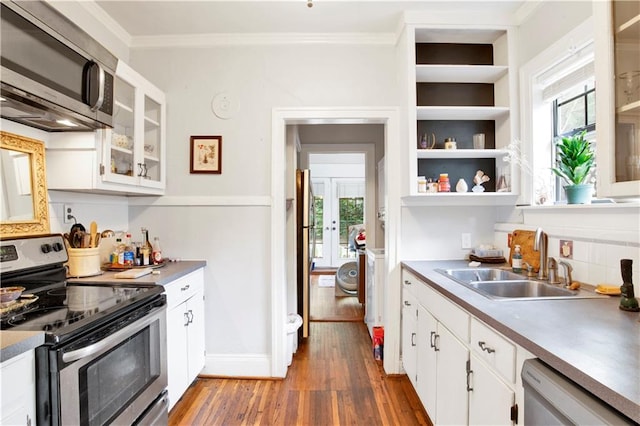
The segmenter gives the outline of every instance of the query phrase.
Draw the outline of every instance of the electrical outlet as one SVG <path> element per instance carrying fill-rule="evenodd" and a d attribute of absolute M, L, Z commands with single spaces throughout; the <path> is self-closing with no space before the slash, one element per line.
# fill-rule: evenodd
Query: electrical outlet
<path fill-rule="evenodd" d="M 471 249 L 471 234 L 469 233 L 462 233 L 461 236 L 461 248 L 464 249 Z"/>
<path fill-rule="evenodd" d="M 68 204 L 64 204 L 63 207 L 63 213 L 64 223 L 71 223 L 73 220 L 73 215 L 74 217 L 72 205 Z"/>

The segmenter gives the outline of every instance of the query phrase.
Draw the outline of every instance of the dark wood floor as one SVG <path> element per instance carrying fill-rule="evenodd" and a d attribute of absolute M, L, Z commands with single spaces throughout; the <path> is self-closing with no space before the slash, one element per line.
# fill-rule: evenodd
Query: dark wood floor
<path fill-rule="evenodd" d="M 330 270 L 312 274 L 310 282 L 310 317 L 311 321 L 363 321 L 364 315 L 364 306 L 358 302 L 358 298 L 354 296 L 338 297 L 335 296 L 335 287 L 320 287 L 318 284 L 320 276 L 335 276 L 335 270 Z"/>
<path fill-rule="evenodd" d="M 353 306 L 345 309 L 356 297 L 329 298 L 328 291 L 333 295 L 334 288 L 320 288 L 323 298 L 317 298 L 338 306 L 317 308 L 317 319 L 310 323 L 310 337 L 300 345 L 285 379 L 250 379 L 198 378 L 170 413 L 169 425 L 345 425 L 432 425 L 406 375 L 387 377 L 380 362 L 373 359 L 371 341 L 360 311 L 359 321 L 349 320 L 353 315 Z M 348 319 L 340 322 L 340 316 Z"/>

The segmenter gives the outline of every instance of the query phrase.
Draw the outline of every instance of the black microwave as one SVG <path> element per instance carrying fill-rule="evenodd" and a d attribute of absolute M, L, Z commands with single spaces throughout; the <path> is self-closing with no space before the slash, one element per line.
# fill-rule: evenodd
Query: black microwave
<path fill-rule="evenodd" d="M 114 80 L 117 58 L 86 33 L 47 3 L 40 1 L 2 1 L 0 16 L 1 44 L 0 51 L 1 81 L 0 115 L 4 118 L 47 131 L 84 131 L 113 126 L 113 102 Z"/>

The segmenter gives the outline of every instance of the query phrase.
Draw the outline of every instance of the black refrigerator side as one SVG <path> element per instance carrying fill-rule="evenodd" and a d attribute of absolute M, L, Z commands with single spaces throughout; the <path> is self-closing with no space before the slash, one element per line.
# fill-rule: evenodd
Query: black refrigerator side
<path fill-rule="evenodd" d="M 296 170 L 296 211 L 297 245 L 297 312 L 303 319 L 303 324 L 299 331 L 299 338 L 307 338 L 309 334 L 310 308 L 310 276 L 313 259 L 313 196 L 311 187 L 310 174 L 309 170 Z"/>

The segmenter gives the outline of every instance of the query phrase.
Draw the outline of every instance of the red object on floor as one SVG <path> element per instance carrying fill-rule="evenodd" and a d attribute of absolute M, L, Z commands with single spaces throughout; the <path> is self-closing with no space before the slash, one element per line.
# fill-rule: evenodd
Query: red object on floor
<path fill-rule="evenodd" d="M 381 326 L 373 326 L 373 335 L 372 339 L 373 345 L 373 351 L 374 359 L 379 361 L 383 360 L 384 335 L 384 328 Z"/>

